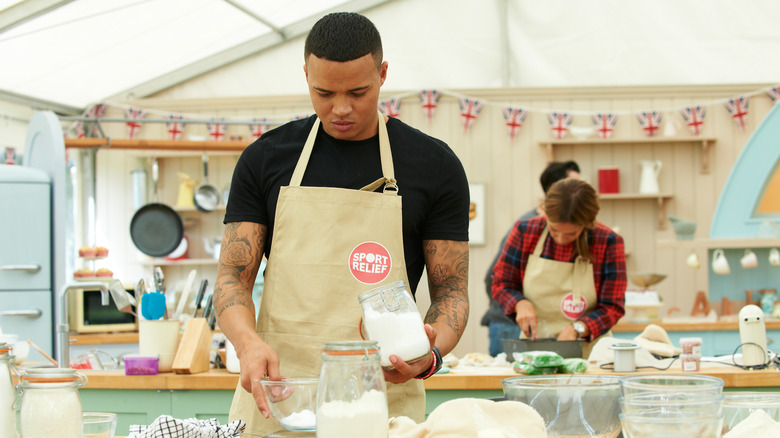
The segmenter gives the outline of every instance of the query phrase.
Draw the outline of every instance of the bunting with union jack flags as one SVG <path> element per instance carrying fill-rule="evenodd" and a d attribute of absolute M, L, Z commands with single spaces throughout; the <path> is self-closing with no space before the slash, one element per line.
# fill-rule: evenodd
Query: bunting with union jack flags
<path fill-rule="evenodd" d="M 568 132 L 568 128 L 571 123 L 573 118 L 572 115 L 567 112 L 548 112 L 547 117 L 553 134 L 556 139 L 564 139 Z"/>
<path fill-rule="evenodd" d="M 260 122 L 268 122 L 269 119 L 265 117 L 259 120 L 257 118 L 253 118 L 252 121 L 253 123 L 249 125 L 250 130 L 254 139 L 260 138 L 263 134 L 269 130 L 268 124 L 264 123 L 257 123 Z"/>
<path fill-rule="evenodd" d="M 387 117 L 391 117 L 398 118 L 400 109 L 401 99 L 399 98 L 392 98 L 387 100 L 381 101 L 379 102 L 378 107 L 379 111 Z"/>
<path fill-rule="evenodd" d="M 184 120 L 184 116 L 180 114 L 178 115 L 173 114 L 169 114 L 167 118 L 169 120 L 166 124 L 167 130 L 172 140 L 179 140 L 183 134 L 183 130 L 185 125 Z"/>
<path fill-rule="evenodd" d="M 507 106 L 503 110 L 504 119 L 510 139 L 510 141 L 514 141 L 516 134 L 521 127 L 527 115 L 527 111 L 524 108 Z"/>
<path fill-rule="evenodd" d="M 226 132 L 227 125 L 224 123 L 225 119 L 221 118 L 218 122 L 216 118 L 211 118 L 212 123 L 207 124 L 207 126 L 211 139 L 215 141 L 223 141 Z"/>
<path fill-rule="evenodd" d="M 777 104 L 780 98 L 780 92 L 778 91 L 778 87 L 770 87 L 766 92 L 767 95 L 772 99 L 773 103 Z"/>
<path fill-rule="evenodd" d="M 294 115 L 291 119 L 291 121 L 306 119 L 312 116 L 310 115 L 312 114 L 296 114 L 298 115 Z"/>
<path fill-rule="evenodd" d="M 92 131 L 91 136 L 96 137 L 100 135 L 99 121 L 103 116 L 106 106 L 105 104 L 99 103 L 101 104 L 96 104 L 89 108 L 86 114 L 87 118 L 97 119 L 86 123 L 79 122 L 76 128 L 77 138 L 86 138 L 86 131 Z"/>
<path fill-rule="evenodd" d="M 617 119 L 616 115 L 612 113 L 598 113 L 594 115 L 593 114 L 592 119 L 597 128 L 597 131 L 600 138 L 605 139 L 609 138 L 613 135 L 614 127 L 616 123 Z"/>
<path fill-rule="evenodd" d="M 441 93 L 434 89 L 429 90 L 422 90 L 418 95 L 420 99 L 421 105 L 426 117 L 428 123 L 431 123 L 434 114 L 437 107 L 438 102 L 441 97 Z"/>
<path fill-rule="evenodd" d="M 692 135 L 696 136 L 700 135 L 706 113 L 706 109 L 702 106 L 695 106 L 691 107 L 687 107 L 680 111 L 687 124 Z"/>
<path fill-rule="evenodd" d="M 461 120 L 464 128 L 464 133 L 468 132 L 473 123 L 476 119 L 486 103 L 478 99 L 472 99 L 463 97 L 459 99 L 459 103 Z"/>
<path fill-rule="evenodd" d="M 145 117 L 146 113 L 143 109 L 134 108 L 130 107 L 125 109 L 125 119 L 128 120 L 126 124 L 128 132 L 128 139 L 134 139 L 141 127 L 141 123 L 140 120 Z"/>
<path fill-rule="evenodd" d="M 642 127 L 648 137 L 653 137 L 656 135 L 656 131 L 660 128 L 662 117 L 662 112 L 658 111 L 645 111 L 637 113 L 638 120 Z"/>
<path fill-rule="evenodd" d="M 731 98 L 726 101 L 725 105 L 734 120 L 743 132 L 744 132 L 747 119 L 749 103 L 749 96 L 740 96 L 735 98 Z"/>

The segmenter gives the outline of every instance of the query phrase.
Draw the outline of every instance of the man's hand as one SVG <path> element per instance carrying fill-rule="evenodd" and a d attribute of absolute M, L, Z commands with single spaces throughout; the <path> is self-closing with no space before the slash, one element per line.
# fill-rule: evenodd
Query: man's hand
<path fill-rule="evenodd" d="M 430 369 L 433 364 L 433 356 L 429 353 L 424 357 L 414 362 L 409 363 L 405 362 L 399 357 L 393 354 L 389 358 L 394 369 L 392 370 L 384 370 L 385 382 L 397 383 L 403 383 Z M 430 342 L 431 349 L 435 344 L 437 334 L 436 330 L 429 324 L 425 324 L 425 330 Z"/>
<path fill-rule="evenodd" d="M 574 327 L 570 324 L 565 327 L 561 332 L 557 338 L 558 341 L 570 341 L 577 340 L 579 336 Z"/>
<path fill-rule="evenodd" d="M 241 364 L 240 382 L 243 389 L 252 394 L 260 411 L 265 418 L 269 418 L 270 414 L 269 407 L 260 380 L 268 376 L 270 380 L 280 380 L 281 376 L 279 370 L 279 360 L 275 351 L 258 337 L 255 341 L 246 343 L 239 353 L 237 348 L 237 355 Z"/>
<path fill-rule="evenodd" d="M 515 306 L 516 316 L 516 321 L 522 332 L 527 337 L 535 340 L 537 335 L 538 317 L 534 305 L 527 299 L 519 301 Z"/>

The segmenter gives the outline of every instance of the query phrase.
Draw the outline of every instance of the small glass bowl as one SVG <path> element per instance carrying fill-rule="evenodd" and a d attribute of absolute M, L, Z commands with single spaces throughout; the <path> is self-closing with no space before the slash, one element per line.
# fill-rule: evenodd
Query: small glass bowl
<path fill-rule="evenodd" d="M 314 431 L 316 427 L 316 414 L 317 394 L 319 381 L 319 377 L 284 377 L 279 381 L 273 381 L 266 378 L 260 381 L 273 418 L 283 427 L 290 431 Z"/>
<path fill-rule="evenodd" d="M 83 412 L 82 421 L 82 432 L 84 438 L 113 438 L 114 436 L 117 423 L 117 415 L 113 413 L 95 412 Z"/>

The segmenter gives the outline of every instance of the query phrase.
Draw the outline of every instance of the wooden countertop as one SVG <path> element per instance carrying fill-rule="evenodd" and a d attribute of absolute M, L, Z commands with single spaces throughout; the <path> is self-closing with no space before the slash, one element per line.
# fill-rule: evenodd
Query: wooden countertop
<path fill-rule="evenodd" d="M 157 375 L 135 376 L 125 376 L 123 371 L 107 371 L 81 370 L 89 378 L 85 389 L 140 389 L 163 390 L 232 390 L 236 388 L 239 378 L 239 374 L 232 374 L 223 369 L 213 369 L 205 373 L 191 374 L 162 373 Z M 501 379 L 518 376 L 510 371 L 506 373 L 478 374 L 474 373 L 462 374 L 456 372 L 436 375 L 425 381 L 425 389 L 430 390 L 471 390 L 502 389 Z M 726 387 L 777 387 L 780 391 L 780 371 L 774 368 L 763 370 L 748 371 L 733 367 L 704 367 L 698 374 L 705 374 L 723 379 Z M 673 366 L 669 371 L 641 370 L 636 373 L 649 374 L 667 373 L 672 374 L 681 374 L 679 368 Z M 591 368 L 586 374 L 607 375 L 628 375 L 595 368 Z"/>
<path fill-rule="evenodd" d="M 628 323 L 620 322 L 611 328 L 611 332 L 642 332 L 647 325 L 651 323 L 659 326 L 668 332 L 685 331 L 739 331 L 738 321 L 735 319 L 731 320 L 723 320 L 716 322 L 678 323 L 664 323 L 661 321 L 652 321 L 649 323 Z M 764 321 L 767 329 L 780 329 L 780 320 L 774 319 Z"/>

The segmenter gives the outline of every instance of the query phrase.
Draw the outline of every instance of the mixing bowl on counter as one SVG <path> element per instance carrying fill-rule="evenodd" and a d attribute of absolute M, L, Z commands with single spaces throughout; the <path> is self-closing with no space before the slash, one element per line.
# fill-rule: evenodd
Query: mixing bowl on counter
<path fill-rule="evenodd" d="M 536 410 L 545 421 L 548 437 L 586 437 L 593 436 L 611 438 L 618 436 L 621 431 L 619 415 L 620 376 L 552 375 L 543 376 L 521 376 L 502 379 L 503 390 L 506 399 L 523 402 Z"/>
<path fill-rule="evenodd" d="M 755 392 L 745 391 L 724 392 L 723 409 L 724 419 L 723 432 L 726 433 L 742 422 L 748 419 L 749 416 L 757 411 L 763 411 L 773 420 L 780 423 L 780 393 Z"/>
<path fill-rule="evenodd" d="M 647 375 L 637 374 L 639 375 L 623 376 L 620 381 L 621 393 L 624 397 L 629 396 L 646 393 L 663 393 L 667 394 L 678 393 L 683 393 L 699 397 L 717 397 L 723 394 L 724 381 L 719 378 L 705 375 L 689 374 L 682 375 L 672 374 Z"/>

